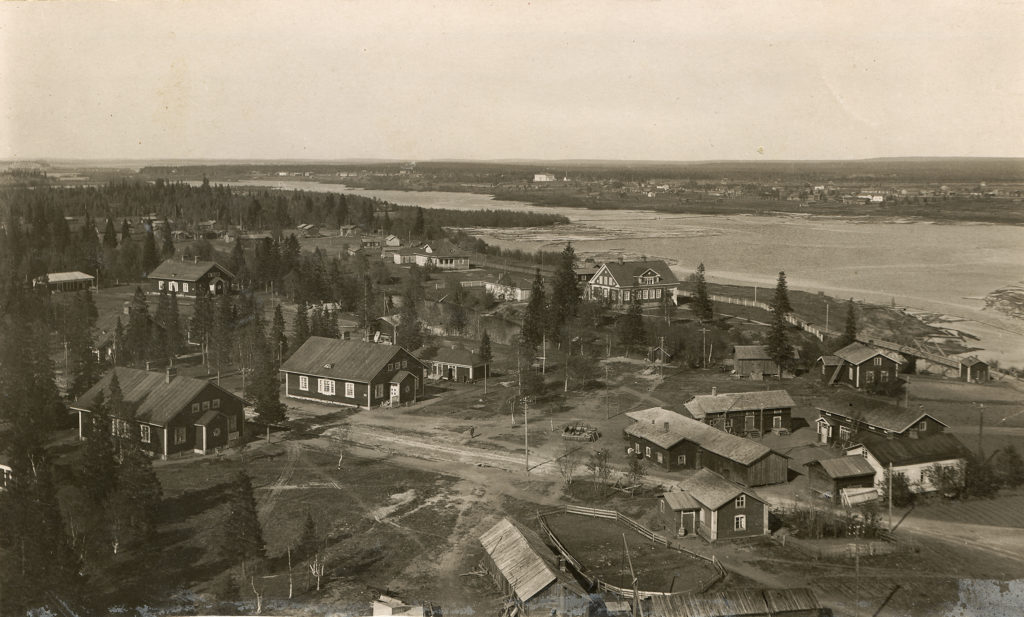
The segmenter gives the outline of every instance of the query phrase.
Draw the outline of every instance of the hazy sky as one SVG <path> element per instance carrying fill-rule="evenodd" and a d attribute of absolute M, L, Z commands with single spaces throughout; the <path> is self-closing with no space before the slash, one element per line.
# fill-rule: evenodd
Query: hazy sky
<path fill-rule="evenodd" d="M 355 0 L 334 2 L 103 2 L 0 2 L 0 158 L 464 158 L 745 159 L 856 158 L 880 156 L 1024 156 L 1024 3 L 984 1 L 818 2 L 775 1 L 723 2 L 540 1 L 392 2 Z"/>

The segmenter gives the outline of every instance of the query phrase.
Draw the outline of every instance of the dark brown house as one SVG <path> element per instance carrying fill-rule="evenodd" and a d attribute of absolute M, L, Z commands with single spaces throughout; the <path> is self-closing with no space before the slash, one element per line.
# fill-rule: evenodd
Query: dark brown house
<path fill-rule="evenodd" d="M 626 413 L 635 422 L 623 429 L 632 454 L 670 471 L 681 469 L 710 469 L 730 480 L 749 486 L 783 483 L 788 480 L 788 457 L 754 441 L 731 434 L 661 407 Z"/>
<path fill-rule="evenodd" d="M 858 389 L 869 388 L 899 379 L 899 371 L 903 361 L 902 357 L 893 352 L 869 346 L 859 342 L 854 342 L 837 351 L 832 356 L 820 356 L 816 363 L 820 366 L 822 380 L 831 385 L 844 384 Z"/>
<path fill-rule="evenodd" d="M 111 418 L 111 433 L 121 437 L 129 437 L 129 431 L 137 432 L 143 450 L 162 458 L 191 451 L 202 454 L 242 442 L 245 401 L 210 381 L 175 375 L 174 368 L 161 372 L 151 372 L 132 368 L 116 367 L 104 375 L 98 382 L 71 405 L 71 410 L 78 412 L 80 440 L 84 437 L 86 423 L 94 421 L 95 406 L 101 398 L 109 401 L 111 379 L 116 373 L 123 400 L 131 419 Z"/>
<path fill-rule="evenodd" d="M 769 356 L 766 345 L 736 345 L 734 349 L 734 370 L 737 375 L 745 377 L 764 377 L 773 376 L 778 377 L 780 373 L 779 365 Z M 799 352 L 793 349 L 793 361 L 799 360 Z M 786 376 L 793 376 L 787 372 Z"/>
<path fill-rule="evenodd" d="M 684 404 L 687 410 L 693 418 L 732 434 L 760 436 L 768 432 L 787 433 L 791 430 L 791 413 L 795 403 L 785 390 L 758 391 L 734 393 L 718 393 L 715 387 L 710 395 L 697 395 Z"/>
<path fill-rule="evenodd" d="M 179 261 L 171 259 L 165 261 L 147 275 L 148 279 L 155 281 L 157 291 L 165 289 L 175 292 L 180 296 L 196 296 L 200 288 L 204 288 L 209 295 L 218 295 L 230 292 L 235 277 L 232 273 L 215 262 L 211 261 Z"/>
<path fill-rule="evenodd" d="M 702 469 L 678 485 L 681 490 L 664 494 L 659 501 L 659 508 L 662 515 L 669 515 L 672 523 L 670 527 L 679 535 L 697 534 L 710 542 L 722 539 L 731 539 L 767 535 L 769 531 L 767 504 L 751 491 L 707 469 Z"/>
<path fill-rule="evenodd" d="M 832 445 L 837 444 L 844 446 L 852 444 L 859 433 L 870 433 L 889 438 L 905 438 L 916 439 L 944 432 L 949 426 L 930 415 L 919 410 L 887 405 L 865 409 L 845 409 L 841 411 L 832 411 L 818 408 L 819 416 L 816 422 L 819 443 Z"/>
<path fill-rule="evenodd" d="M 280 370 L 285 374 L 285 396 L 330 404 L 354 406 L 367 408 L 413 402 L 423 395 L 425 365 L 402 347 L 352 340 L 343 340 L 321 337 L 311 337 L 285 361 Z"/>
<path fill-rule="evenodd" d="M 423 360 L 429 368 L 429 377 L 433 379 L 463 382 L 472 382 L 483 378 L 488 374 L 489 366 L 478 354 L 466 349 L 443 347 L 424 356 Z"/>
<path fill-rule="evenodd" d="M 969 383 L 985 383 L 989 381 L 990 377 L 988 364 L 974 356 L 962 359 L 960 363 L 960 379 Z"/>
<path fill-rule="evenodd" d="M 873 488 L 875 483 L 875 470 L 863 456 L 842 456 L 834 458 L 818 460 L 807 463 L 808 479 L 811 490 L 824 495 L 832 500 L 836 504 L 841 504 L 841 493 L 842 489 L 859 488 Z"/>

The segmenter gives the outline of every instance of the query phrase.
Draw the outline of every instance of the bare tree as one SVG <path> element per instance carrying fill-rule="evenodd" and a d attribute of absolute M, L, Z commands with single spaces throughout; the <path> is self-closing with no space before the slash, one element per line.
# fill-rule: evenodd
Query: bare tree
<path fill-rule="evenodd" d="M 570 487 L 575 477 L 576 470 L 580 462 L 581 456 L 579 447 L 574 447 L 571 442 L 564 443 L 564 450 L 562 456 L 558 457 L 557 462 L 559 471 L 563 479 L 564 485 L 567 490 Z"/>
<path fill-rule="evenodd" d="M 254 573 L 250 575 L 250 584 L 254 594 L 256 603 L 255 614 L 261 614 L 264 594 L 265 590 L 266 579 Z"/>
<path fill-rule="evenodd" d="M 586 464 L 586 468 L 592 473 L 595 486 L 595 490 L 603 489 L 607 484 L 611 474 L 611 468 L 608 461 L 609 457 L 609 453 L 607 449 L 601 449 L 592 451 Z"/>
<path fill-rule="evenodd" d="M 311 559 L 309 565 L 310 573 L 316 578 L 317 584 L 316 590 L 320 592 L 321 586 L 321 580 L 325 573 L 326 561 L 325 557 L 322 551 L 317 551 Z"/>

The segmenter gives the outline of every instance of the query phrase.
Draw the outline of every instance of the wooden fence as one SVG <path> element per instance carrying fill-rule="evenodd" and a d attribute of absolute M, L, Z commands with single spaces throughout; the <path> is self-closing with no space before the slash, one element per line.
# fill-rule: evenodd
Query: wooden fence
<path fill-rule="evenodd" d="M 724 578 L 726 573 L 723 567 L 714 556 L 708 557 L 673 545 L 666 536 L 653 532 L 631 518 L 616 511 L 569 505 L 538 513 L 537 516 L 542 529 L 560 554 L 593 588 L 627 597 L 633 595 L 633 590 L 614 586 L 590 574 L 587 570 L 563 545 L 547 524 L 546 517 L 557 514 L 572 514 L 616 521 L 655 543 L 661 544 L 668 548 L 708 562 L 713 565 L 714 573 L 708 581 L 703 582 L 698 588 L 672 592 L 663 592 L 639 590 L 638 594 L 642 600 L 654 596 L 669 596 L 687 593 L 703 593 L 714 584 Z"/>
<path fill-rule="evenodd" d="M 792 313 L 789 313 L 784 317 L 787 322 L 813 335 L 823 342 L 826 336 L 838 336 L 842 333 L 835 331 L 826 329 L 807 321 Z M 766 303 L 748 299 L 738 298 L 716 294 L 709 294 L 709 299 L 715 302 L 757 308 L 771 313 L 771 306 Z M 676 289 L 677 296 L 693 297 L 692 292 Z"/>
<path fill-rule="evenodd" d="M 784 541 L 774 540 L 785 546 L 791 546 L 811 558 L 818 560 L 822 559 L 826 560 L 841 561 L 851 560 L 858 556 L 862 557 L 898 554 L 914 553 L 919 551 L 920 547 L 913 543 L 889 541 L 881 538 L 875 541 L 862 542 L 834 543 L 827 545 L 822 545 L 812 540 L 795 538 L 789 535 Z"/>

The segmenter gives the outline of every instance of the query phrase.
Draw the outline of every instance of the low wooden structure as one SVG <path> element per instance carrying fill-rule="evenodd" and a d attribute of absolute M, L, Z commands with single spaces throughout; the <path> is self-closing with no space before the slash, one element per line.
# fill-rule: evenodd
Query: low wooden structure
<path fill-rule="evenodd" d="M 834 458 L 812 461 L 806 464 L 808 479 L 811 490 L 826 496 L 835 504 L 842 504 L 842 490 L 853 488 L 869 488 L 874 487 L 875 479 L 875 470 L 863 457 L 851 456 L 842 456 Z"/>
<path fill-rule="evenodd" d="M 832 613 L 821 605 L 812 590 L 805 588 L 793 589 L 744 589 L 702 594 L 680 594 L 652 597 L 649 606 L 643 613 L 649 617 L 817 617 Z"/>
<path fill-rule="evenodd" d="M 761 378 L 769 376 L 780 376 L 780 368 L 778 363 L 773 360 L 768 353 L 766 345 L 736 345 L 733 353 L 734 361 L 734 369 L 737 376 Z M 799 352 L 793 349 L 793 361 L 799 361 Z M 792 377 L 788 370 L 784 376 Z"/>
<path fill-rule="evenodd" d="M 984 383 L 988 382 L 990 378 L 989 365 L 975 356 L 971 356 L 960 360 L 960 379 L 969 383 Z"/>

